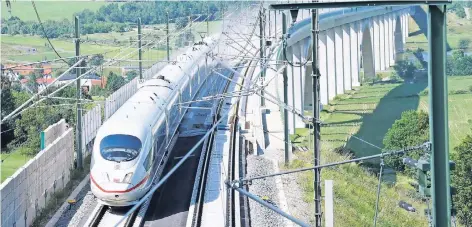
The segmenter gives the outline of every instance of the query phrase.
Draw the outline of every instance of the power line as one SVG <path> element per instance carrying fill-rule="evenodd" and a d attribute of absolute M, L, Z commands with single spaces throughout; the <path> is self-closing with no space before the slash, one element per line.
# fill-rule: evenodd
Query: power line
<path fill-rule="evenodd" d="M 62 59 L 65 63 L 69 65 L 69 63 L 63 59 L 59 53 L 57 52 L 49 38 L 42 23 L 38 12 L 35 5 L 34 0 L 31 0 L 32 4 L 36 14 L 38 20 L 41 28 L 43 32 L 45 37 L 53 50 L 60 59 Z"/>

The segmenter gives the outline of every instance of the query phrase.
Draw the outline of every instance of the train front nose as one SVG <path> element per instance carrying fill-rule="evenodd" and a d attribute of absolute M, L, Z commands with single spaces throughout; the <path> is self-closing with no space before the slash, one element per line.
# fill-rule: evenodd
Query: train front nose
<path fill-rule="evenodd" d="M 126 206 L 131 205 L 137 202 L 145 193 L 139 185 L 135 185 L 126 183 L 104 182 L 94 182 L 92 179 L 91 189 L 93 194 L 100 200 L 108 205 L 113 206 Z"/>

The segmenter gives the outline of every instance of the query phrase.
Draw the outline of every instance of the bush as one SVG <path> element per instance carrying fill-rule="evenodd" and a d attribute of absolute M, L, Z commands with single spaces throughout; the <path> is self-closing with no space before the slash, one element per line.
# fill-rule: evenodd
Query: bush
<path fill-rule="evenodd" d="M 461 224 L 465 226 L 472 226 L 472 200 L 469 198 L 472 198 L 472 176 L 471 178 L 472 170 L 472 138 L 469 134 L 462 142 L 460 145 L 454 148 L 455 152 L 455 157 L 456 167 L 454 171 L 452 171 L 452 180 L 453 186 L 457 189 L 457 193 L 453 197 L 454 206 L 457 208 L 457 216 Z"/>
<path fill-rule="evenodd" d="M 468 48 L 470 43 L 470 39 L 460 39 L 459 42 L 459 49 L 463 49 L 463 50 Z"/>
<path fill-rule="evenodd" d="M 401 80 L 401 79 L 396 72 L 392 72 L 390 78 L 390 80 L 396 82 Z"/>
<path fill-rule="evenodd" d="M 452 90 L 448 92 L 449 95 L 464 94 L 470 93 L 466 90 Z"/>
<path fill-rule="evenodd" d="M 394 68 L 397 74 L 398 75 L 402 78 L 406 80 L 408 79 L 412 79 L 416 70 L 417 69 L 415 65 L 410 62 L 403 60 L 399 61 L 398 61 L 396 65 L 394 65 Z"/>
<path fill-rule="evenodd" d="M 416 112 L 418 111 L 409 110 L 402 113 L 401 119 L 395 121 L 395 122 L 385 135 L 383 142 L 386 149 L 391 150 L 396 150 L 421 144 L 429 140 L 429 118 L 427 113 L 423 111 Z M 393 156 L 386 159 L 386 164 L 399 171 L 404 171 L 408 175 L 413 176 L 415 173 L 414 169 L 411 169 L 403 164 L 402 159 L 404 157 L 397 156 Z M 416 159 L 420 157 L 423 151 L 412 151 L 405 155 L 407 156 Z"/>
<path fill-rule="evenodd" d="M 465 18 L 466 16 L 466 15 L 465 11 L 463 7 L 457 7 L 455 13 L 459 18 Z"/>
<path fill-rule="evenodd" d="M 421 91 L 419 95 L 421 96 L 425 96 L 429 95 L 429 91 L 430 90 L 426 89 L 422 91 L 422 93 Z"/>

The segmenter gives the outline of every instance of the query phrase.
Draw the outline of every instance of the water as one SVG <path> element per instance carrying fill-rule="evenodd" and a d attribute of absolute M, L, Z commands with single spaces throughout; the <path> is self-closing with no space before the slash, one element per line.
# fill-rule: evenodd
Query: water
<path fill-rule="evenodd" d="M 429 60 L 429 53 L 427 52 L 422 52 L 423 58 L 427 63 Z M 415 61 L 416 59 L 416 58 L 412 53 L 410 56 L 409 54 L 408 60 L 411 61 Z M 465 52 L 464 54 L 467 56 L 471 56 L 472 54 L 472 52 Z M 447 56 L 452 56 L 453 51 L 448 51 L 447 54 Z"/>

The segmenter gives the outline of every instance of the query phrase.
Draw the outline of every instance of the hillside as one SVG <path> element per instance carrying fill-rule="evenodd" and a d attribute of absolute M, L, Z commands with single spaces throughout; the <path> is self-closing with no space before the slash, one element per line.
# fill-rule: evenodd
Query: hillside
<path fill-rule="evenodd" d="M 98 10 L 102 6 L 110 3 L 103 1 L 75 1 L 71 0 L 55 1 L 49 1 L 43 0 L 41 1 L 35 1 L 35 4 L 40 15 L 42 21 L 51 20 L 58 20 L 67 19 L 71 20 L 74 13 L 87 9 L 94 11 Z M 22 20 L 27 21 L 37 21 L 36 15 L 33 8 L 31 1 L 11 1 L 11 15 L 6 6 L 6 2 L 1 0 L 1 18 L 9 18 L 10 16 L 14 16 L 18 17 Z"/>

